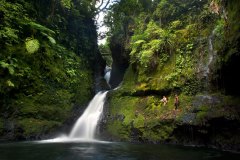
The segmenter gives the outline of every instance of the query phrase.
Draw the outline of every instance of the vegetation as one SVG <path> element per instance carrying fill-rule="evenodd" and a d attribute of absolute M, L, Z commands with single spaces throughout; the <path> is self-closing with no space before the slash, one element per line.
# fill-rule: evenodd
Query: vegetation
<path fill-rule="evenodd" d="M 236 45 L 239 41 L 238 29 L 239 24 L 236 20 L 239 4 L 237 1 L 213 1 L 204 0 L 200 1 L 158 0 L 151 1 L 137 0 L 127 1 L 123 0 L 112 6 L 110 11 L 105 18 L 105 22 L 110 28 L 109 39 L 115 39 L 117 36 L 118 41 L 110 41 L 110 46 L 120 42 L 123 46 L 123 52 L 128 53 L 130 65 L 126 71 L 124 77 L 121 87 L 109 95 L 109 110 L 107 114 L 111 115 L 106 124 L 108 133 L 117 139 L 131 141 L 170 142 L 182 142 L 197 141 L 207 134 L 212 138 L 210 143 L 216 140 L 217 145 L 221 146 L 225 143 L 232 143 L 224 141 L 230 136 L 221 136 L 222 132 L 217 133 L 223 139 L 216 139 L 216 135 L 212 135 L 211 129 L 217 124 L 212 124 L 215 119 L 223 119 L 231 123 L 232 120 L 239 124 L 238 109 L 239 94 L 235 95 L 239 86 L 236 82 L 228 87 L 230 91 L 226 92 L 223 79 L 218 76 L 222 73 L 225 77 L 221 68 L 228 66 L 233 57 L 239 55 L 239 49 Z M 181 138 L 183 131 L 177 132 L 187 126 L 192 126 L 192 134 L 196 135 L 195 139 L 190 140 L 189 137 Z M 179 95 L 180 103 L 180 107 L 175 111 L 174 98 L 175 94 Z M 161 100 L 164 95 L 168 97 L 168 104 L 164 106 Z M 232 72 L 237 72 L 236 67 L 240 65 L 235 64 Z M 229 128 L 229 134 L 237 135 L 233 132 Z M 229 115 L 235 117 L 229 119 Z M 132 11 L 133 5 L 136 10 Z M 232 99 L 231 102 L 226 99 Z M 122 132 L 116 132 L 117 129 Z M 240 139 L 235 136 L 236 140 Z"/>
<path fill-rule="evenodd" d="M 65 0 L 57 1 L 53 0 L 33 1 L 28 0 L 26 1 L 19 0 L 9 1 L 1 0 L 0 13 L 0 90 L 0 135 L 12 135 L 11 139 L 39 138 L 40 136 L 53 130 L 62 125 L 71 115 L 73 105 L 82 107 L 88 102 L 92 95 L 93 87 L 93 67 L 91 67 L 97 54 L 96 33 L 96 28 L 92 19 L 94 10 L 87 10 L 88 6 L 92 6 L 89 0 L 80 1 L 76 0 Z M 8 127 L 10 123 L 14 125 L 11 129 Z"/>
<path fill-rule="evenodd" d="M 87 0 L 13 0 L 9 1 L 0 0 L 0 132 L 0 136 L 12 139 L 36 139 L 52 131 L 63 124 L 72 114 L 73 106 L 82 107 L 88 102 L 92 95 L 94 78 L 99 79 L 97 71 L 103 72 L 105 63 L 101 59 L 105 60 L 107 65 L 112 65 L 112 75 L 118 75 L 109 81 L 118 81 L 124 73 L 123 81 L 119 89 L 110 91 L 108 97 L 105 126 L 107 135 L 117 140 L 160 143 L 181 143 L 212 144 L 220 148 L 239 150 L 239 130 L 235 129 L 240 124 L 239 111 L 240 79 L 236 77 L 239 66 L 239 37 L 239 14 L 240 3 L 236 0 L 227 1 L 223 0 L 128 0 L 115 1 L 109 8 L 104 7 L 94 8 L 97 1 Z M 97 36 L 94 21 L 95 13 L 108 9 L 104 21 L 105 25 L 109 28 L 107 43 L 97 47 Z M 180 106 L 174 109 L 175 93 L 179 96 Z M 165 106 L 161 100 L 163 96 L 167 96 L 168 101 Z M 103 66 L 96 66 L 99 62 Z M 107 0 L 107 4 L 111 1 Z"/>
<path fill-rule="evenodd" d="M 107 66 L 111 66 L 112 65 L 112 61 L 113 61 L 111 56 L 111 52 L 109 47 L 109 43 L 108 42 L 104 44 L 100 44 L 99 46 L 99 50 L 103 58 L 106 62 Z"/>

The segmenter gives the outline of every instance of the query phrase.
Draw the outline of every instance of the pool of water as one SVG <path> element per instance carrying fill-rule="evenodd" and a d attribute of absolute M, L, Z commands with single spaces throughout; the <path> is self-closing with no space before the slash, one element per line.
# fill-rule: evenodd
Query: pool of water
<path fill-rule="evenodd" d="M 143 144 L 118 143 L 94 142 L 69 142 L 55 143 L 23 142 L 16 143 L 0 143 L 0 160 L 107 160 L 111 159 L 116 160 L 136 160 L 140 159 L 147 160 L 188 160 L 240 160 L 240 154 L 238 154 L 211 149 L 195 147 L 189 147 L 170 145 Z"/>

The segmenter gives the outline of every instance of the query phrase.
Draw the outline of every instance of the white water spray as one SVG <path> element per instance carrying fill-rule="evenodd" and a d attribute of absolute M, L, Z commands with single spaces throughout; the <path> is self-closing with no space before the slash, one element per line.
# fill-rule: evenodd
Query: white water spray
<path fill-rule="evenodd" d="M 106 66 L 104 71 L 105 73 L 104 79 L 105 79 L 109 86 L 109 82 L 111 74 L 111 68 L 107 66 Z"/>
<path fill-rule="evenodd" d="M 209 47 L 209 52 L 207 62 L 204 68 L 204 75 L 208 80 L 208 77 L 210 73 L 210 68 L 209 68 L 211 64 L 213 61 L 215 53 L 213 46 L 213 42 L 212 44 L 214 34 L 212 32 L 212 36 L 211 34 L 208 39 Z"/>
<path fill-rule="evenodd" d="M 100 142 L 102 143 L 104 141 L 99 141 L 95 139 L 94 134 L 95 136 L 95 131 L 97 127 L 97 125 L 103 111 L 103 108 L 105 101 L 106 96 L 108 91 L 100 91 L 95 95 L 84 112 L 79 118 L 74 125 L 69 135 L 63 135 L 59 137 L 52 139 L 47 140 L 39 141 L 41 143 L 45 143 L 64 142 Z M 106 66 L 105 71 L 105 78 L 107 82 L 109 81 L 111 70 L 111 68 Z"/>
<path fill-rule="evenodd" d="M 99 119 L 103 110 L 103 108 L 107 91 L 103 92 L 100 92 L 97 94 L 95 96 L 89 104 L 87 108 L 84 112 L 83 114 L 77 121 L 74 125 L 74 126 L 69 136 L 69 138 L 80 138 L 88 140 L 93 140 L 94 138 L 95 130 Z"/>
<path fill-rule="evenodd" d="M 105 142 L 96 140 L 94 137 L 96 128 L 101 115 L 103 110 L 103 108 L 105 101 L 106 96 L 108 91 L 103 91 L 105 92 L 100 91 L 102 92 L 98 92 L 95 96 L 91 101 L 86 109 L 83 114 L 82 114 L 74 125 L 69 135 L 63 135 L 59 137 L 53 139 L 38 141 L 38 142 L 42 143 L 46 143 L 65 142 L 94 142 L 107 143 Z"/>

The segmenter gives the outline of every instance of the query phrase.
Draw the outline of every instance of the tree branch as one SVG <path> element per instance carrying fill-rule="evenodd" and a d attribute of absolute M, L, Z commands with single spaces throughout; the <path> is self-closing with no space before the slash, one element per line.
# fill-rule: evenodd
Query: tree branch
<path fill-rule="evenodd" d="M 107 0 L 106 4 L 105 2 L 104 4 L 104 0 L 101 0 L 101 4 L 97 7 L 99 8 L 96 8 L 96 14 L 97 14 L 103 11 L 109 9 L 107 8 L 110 3 L 118 3 L 121 1 L 117 0 Z M 101 6 L 105 5 L 104 6 L 104 7 Z"/>

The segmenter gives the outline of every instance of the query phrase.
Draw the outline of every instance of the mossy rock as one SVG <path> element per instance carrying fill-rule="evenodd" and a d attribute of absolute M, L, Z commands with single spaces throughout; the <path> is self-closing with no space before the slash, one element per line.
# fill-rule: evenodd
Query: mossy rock
<path fill-rule="evenodd" d="M 107 125 L 107 129 L 106 127 L 108 133 L 110 133 L 111 137 L 113 137 L 115 139 L 120 139 L 122 141 L 130 141 L 130 127 L 126 126 L 123 125 L 122 122 L 118 121 L 111 121 L 113 122 L 109 122 Z"/>
<path fill-rule="evenodd" d="M 23 131 L 22 135 L 27 138 L 30 137 L 39 136 L 43 134 L 45 134 L 49 132 L 55 128 L 60 126 L 62 124 L 56 121 L 50 121 L 38 119 L 32 118 L 25 118 L 23 119 L 19 119 L 17 123 L 18 125 Z"/>

